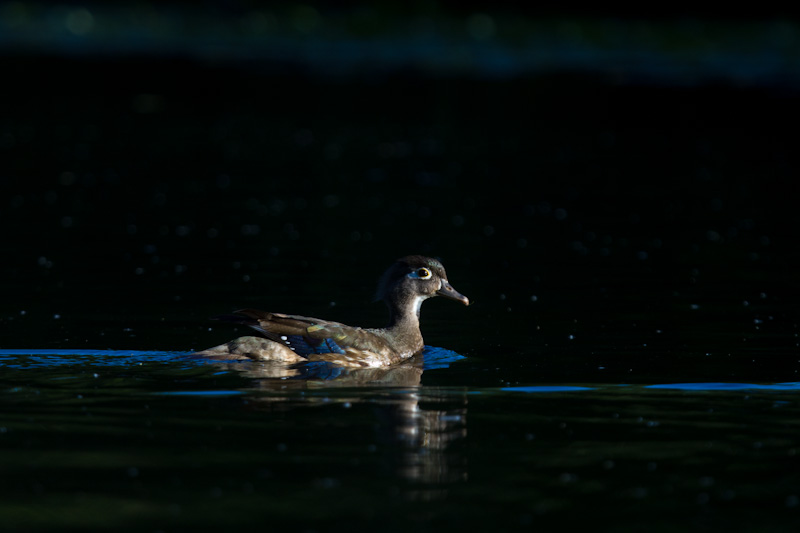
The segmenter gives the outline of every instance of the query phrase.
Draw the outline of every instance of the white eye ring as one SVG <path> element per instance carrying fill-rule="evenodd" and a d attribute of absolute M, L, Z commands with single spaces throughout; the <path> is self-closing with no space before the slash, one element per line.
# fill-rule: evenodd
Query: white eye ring
<path fill-rule="evenodd" d="M 414 279 L 424 279 L 424 280 L 432 278 L 432 273 L 429 269 L 422 267 L 408 274 L 408 277 Z"/>

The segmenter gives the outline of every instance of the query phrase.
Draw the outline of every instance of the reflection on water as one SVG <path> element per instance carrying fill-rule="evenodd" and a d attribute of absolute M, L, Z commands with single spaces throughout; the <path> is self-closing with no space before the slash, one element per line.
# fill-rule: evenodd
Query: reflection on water
<path fill-rule="evenodd" d="M 300 365 L 289 365 L 271 362 L 215 362 L 210 364 L 229 370 L 234 370 L 255 381 L 254 388 L 269 394 L 256 396 L 250 401 L 255 408 L 269 409 L 319 405 L 336 402 L 349 406 L 359 403 L 370 403 L 379 422 L 375 427 L 376 440 L 388 450 L 384 459 L 398 476 L 416 484 L 415 488 L 405 491 L 405 499 L 430 501 L 445 498 L 449 484 L 467 479 L 466 459 L 451 448 L 453 443 L 466 437 L 467 396 L 465 391 L 439 391 L 433 388 L 420 389 L 424 370 L 443 368 L 463 357 L 451 351 L 428 346 L 423 353 L 400 365 L 381 368 L 345 368 L 325 362 L 316 362 Z M 299 391 L 304 394 L 302 403 L 287 393 Z M 331 387 L 338 392 L 334 395 L 330 394 Z M 349 388 L 355 389 L 351 395 L 346 392 Z"/>
<path fill-rule="evenodd" d="M 0 350 L 0 442 L 4 487 L 0 489 L 0 515 L 21 517 L 10 524 L 39 528 L 165 530 L 226 524 L 254 529 L 269 520 L 287 530 L 323 530 L 333 520 L 346 515 L 378 529 L 389 515 L 397 522 L 387 530 L 410 530 L 425 516 L 438 517 L 437 525 L 515 530 L 536 524 L 549 531 L 588 515 L 601 526 L 620 523 L 630 530 L 649 530 L 658 523 L 677 530 L 683 521 L 705 520 L 716 525 L 756 524 L 752 510 L 767 508 L 778 524 L 789 524 L 800 507 L 795 462 L 799 383 L 674 383 L 649 385 L 604 383 L 531 383 L 498 388 L 490 367 L 470 360 L 457 364 L 431 349 L 430 355 L 395 368 L 336 370 L 314 366 L 285 373 L 264 363 L 227 363 L 196 361 L 184 353 Z M 489 376 L 476 386 L 443 386 L 447 378 L 462 383 L 464 370 Z M 415 501 L 414 514 L 406 511 L 407 502 Z M 443 373 L 429 369 L 449 365 Z"/>
<path fill-rule="evenodd" d="M 368 405 L 377 421 L 373 426 L 374 449 L 384 450 L 382 462 L 401 478 L 415 484 L 404 491 L 404 498 L 429 501 L 445 497 L 450 484 L 468 479 L 467 461 L 454 444 L 467 437 L 467 390 L 440 390 L 419 387 L 422 369 L 412 368 L 356 370 L 336 381 L 336 389 L 322 389 L 322 385 L 331 381 L 256 379 L 255 386 L 260 392 L 267 392 L 248 398 L 252 409 L 285 413 L 300 408 L 338 404 L 348 409 L 360 404 Z M 253 377 L 253 373 L 249 370 L 246 375 Z M 297 391 L 304 395 L 298 399 Z M 382 370 L 377 377 L 375 370 Z"/>
<path fill-rule="evenodd" d="M 467 392 L 439 392 L 435 390 L 426 390 L 424 394 L 414 392 L 403 396 L 403 400 L 388 408 L 378 408 L 377 413 L 382 422 L 379 440 L 389 443 L 393 441 L 399 444 L 400 453 L 394 455 L 396 472 L 404 478 L 417 482 L 416 488 L 406 490 L 405 497 L 409 499 L 430 501 L 445 498 L 452 484 L 468 480 L 466 457 L 458 451 L 457 443 L 467 437 Z"/>
<path fill-rule="evenodd" d="M 448 367 L 452 363 L 465 358 L 452 351 L 427 345 L 422 353 L 398 365 L 378 368 L 347 368 L 323 361 L 317 361 L 299 364 L 289 364 L 271 361 L 218 361 L 202 357 L 192 357 L 199 361 L 225 369 L 238 372 L 247 377 L 262 380 L 293 380 L 292 384 L 280 383 L 279 390 L 303 388 L 317 386 L 331 387 L 372 386 L 419 386 L 422 371 Z M 261 388 L 270 388 L 269 381 L 261 381 Z"/>
<path fill-rule="evenodd" d="M 6 368 L 18 370 L 82 365 L 100 368 L 110 366 L 134 368 L 143 364 L 174 363 L 181 360 L 202 366 L 216 368 L 251 380 L 247 386 L 237 390 L 177 390 L 152 392 L 157 396 L 213 398 L 247 395 L 249 409 L 286 412 L 301 408 L 339 404 L 349 408 L 355 404 L 369 404 L 378 423 L 374 425 L 376 443 L 385 451 L 383 460 L 397 476 L 415 484 L 403 493 L 406 499 L 429 501 L 445 498 L 447 485 L 467 479 L 466 459 L 451 448 L 453 443 L 467 436 L 467 395 L 465 390 L 438 390 L 434 388 L 422 388 L 422 376 L 425 370 L 445 368 L 465 357 L 445 349 L 427 346 L 424 352 L 401 365 L 381 368 L 343 368 L 322 361 L 299 365 L 250 361 L 222 362 L 195 358 L 186 353 L 164 352 L 82 350 L 0 350 L 0 361 Z"/>

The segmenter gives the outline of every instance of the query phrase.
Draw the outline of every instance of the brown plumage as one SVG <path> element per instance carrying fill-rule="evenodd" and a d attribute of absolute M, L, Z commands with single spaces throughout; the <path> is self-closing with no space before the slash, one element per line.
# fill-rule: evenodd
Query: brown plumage
<path fill-rule="evenodd" d="M 390 318 L 388 327 L 372 329 L 354 327 L 322 319 L 245 309 L 217 319 L 247 325 L 260 333 L 263 337 L 245 336 L 216 347 L 201 351 L 195 354 L 218 359 L 250 359 L 291 363 L 307 361 L 326 361 L 348 367 L 379 367 L 398 363 L 422 351 L 424 345 L 419 326 L 419 314 L 421 303 L 428 298 L 441 295 L 469 305 L 469 300 L 449 284 L 444 268 L 438 260 L 420 256 L 407 256 L 394 263 L 382 276 L 378 286 L 377 299 L 383 300 L 389 308 Z"/>

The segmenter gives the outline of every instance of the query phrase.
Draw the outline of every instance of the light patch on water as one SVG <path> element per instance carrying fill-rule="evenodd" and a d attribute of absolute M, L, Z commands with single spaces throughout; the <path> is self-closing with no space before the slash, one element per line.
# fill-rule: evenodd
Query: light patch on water
<path fill-rule="evenodd" d="M 764 384 L 717 382 L 704 382 L 702 383 L 675 383 L 632 386 L 620 384 L 597 384 L 597 386 L 549 385 L 504 387 L 499 390 L 511 392 L 540 393 L 563 392 L 576 392 L 607 389 L 621 387 L 649 389 L 703 392 L 748 391 L 800 392 L 800 382 L 768 383 Z"/>
<path fill-rule="evenodd" d="M 204 391 L 170 391 L 156 392 L 151 394 L 162 396 L 196 396 L 209 397 L 232 396 L 238 396 L 244 394 L 244 391 L 230 390 L 208 390 Z"/>
<path fill-rule="evenodd" d="M 800 382 L 792 382 L 768 384 L 735 383 L 717 382 L 708 382 L 706 383 L 688 383 L 658 384 L 645 386 L 645 388 L 654 389 L 665 389 L 695 391 L 728 391 L 751 390 L 784 391 L 800 391 Z"/>
<path fill-rule="evenodd" d="M 537 393 L 566 392 L 594 390 L 596 389 L 594 387 L 590 387 L 559 385 L 551 385 L 549 386 L 531 386 L 509 387 L 500 388 L 504 391 L 514 392 Z"/>
<path fill-rule="evenodd" d="M 0 354 L 0 366 L 7 369 L 51 368 L 70 365 L 113 366 L 126 367 L 157 363 L 194 362 L 201 365 L 210 362 L 200 358 L 188 358 L 193 352 L 162 351 L 50 349 L 1 349 Z M 702 392 L 748 391 L 800 392 L 800 382 L 763 383 L 715 382 L 701 382 L 697 383 L 668 383 L 634 386 L 629 388 Z M 607 383 L 588 386 L 554 385 L 509 386 L 499 389 L 506 392 L 537 393 L 578 392 L 616 388 L 624 385 Z M 423 370 L 443 369 L 466 357 L 446 349 L 426 345 L 422 355 Z M 335 365 L 326 365 L 324 372 L 318 368 L 315 377 L 319 379 L 336 379 L 343 369 Z M 240 394 L 235 391 L 177 391 L 163 394 L 186 395 L 227 395 Z"/>
<path fill-rule="evenodd" d="M 192 354 L 189 352 L 117 350 L 35 349 L 5 349 L 0 351 L 0 363 L 5 368 L 17 369 L 54 367 L 58 366 L 90 364 L 94 366 L 131 366 L 149 363 L 165 363 L 175 361 Z"/>
<path fill-rule="evenodd" d="M 4 368 L 13 369 L 46 368 L 71 365 L 114 366 L 133 366 L 156 363 L 192 362 L 198 364 L 214 363 L 214 361 L 201 358 L 187 358 L 194 352 L 172 351 L 101 350 L 81 349 L 2 349 L 0 353 L 0 365 Z M 423 353 L 423 370 L 447 368 L 450 364 L 466 358 L 450 350 L 425 345 Z M 342 368 L 335 365 L 327 365 L 330 369 L 323 379 L 333 379 L 341 373 Z"/>
<path fill-rule="evenodd" d="M 441 368 L 447 368 L 450 364 L 467 358 L 453 351 L 445 349 L 426 345 L 423 352 L 423 370 L 431 370 Z"/>

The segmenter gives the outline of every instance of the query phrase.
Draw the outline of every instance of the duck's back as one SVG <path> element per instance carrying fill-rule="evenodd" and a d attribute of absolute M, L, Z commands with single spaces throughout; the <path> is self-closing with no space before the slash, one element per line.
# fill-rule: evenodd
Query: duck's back
<path fill-rule="evenodd" d="M 395 339 L 388 330 L 359 328 L 311 317 L 274 313 L 251 309 L 244 309 L 218 318 L 222 320 L 246 325 L 256 330 L 270 341 L 286 347 L 304 359 L 315 361 L 328 361 L 347 366 L 363 367 L 368 366 L 383 366 L 401 361 L 420 351 L 422 347 L 422 338 Z"/>

